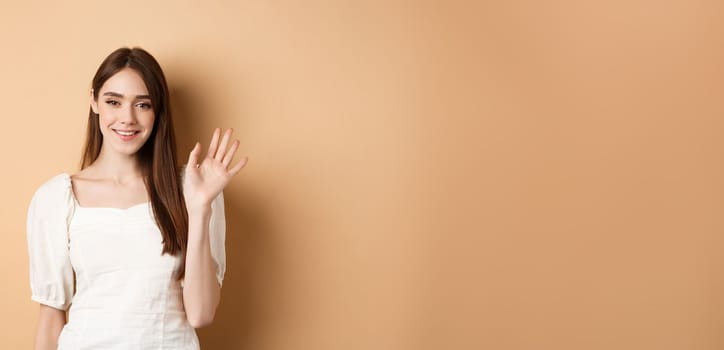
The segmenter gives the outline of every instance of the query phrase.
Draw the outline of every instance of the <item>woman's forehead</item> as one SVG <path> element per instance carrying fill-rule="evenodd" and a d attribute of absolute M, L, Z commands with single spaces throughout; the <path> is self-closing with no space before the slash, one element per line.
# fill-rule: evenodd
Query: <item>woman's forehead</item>
<path fill-rule="evenodd" d="M 114 95 L 117 97 L 128 97 L 145 96 L 149 95 L 147 87 L 140 74 L 131 68 L 124 68 L 112 76 L 104 83 L 99 92 L 99 95 Z"/>

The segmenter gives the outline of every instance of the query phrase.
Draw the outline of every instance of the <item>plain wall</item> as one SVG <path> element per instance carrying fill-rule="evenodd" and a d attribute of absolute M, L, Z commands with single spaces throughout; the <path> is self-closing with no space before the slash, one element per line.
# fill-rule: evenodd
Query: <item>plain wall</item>
<path fill-rule="evenodd" d="M 0 77 L 2 176 L 0 268 L 5 281 L 0 291 L 0 338 L 4 349 L 30 349 L 39 307 L 30 300 L 25 232 L 26 207 L 36 187 L 57 173 L 77 171 L 86 126 L 89 82 L 102 59 L 118 46 L 144 46 L 161 62 L 171 86 L 181 160 L 197 139 L 206 145 L 213 127 L 234 127 L 250 163 L 226 190 L 228 269 L 215 324 L 199 331 L 203 349 L 397 349 L 658 349 L 724 349 L 724 266 L 721 251 L 724 244 L 724 102 L 723 6 L 717 1 L 358 1 L 133 1 L 3 2 L 0 6 Z"/>

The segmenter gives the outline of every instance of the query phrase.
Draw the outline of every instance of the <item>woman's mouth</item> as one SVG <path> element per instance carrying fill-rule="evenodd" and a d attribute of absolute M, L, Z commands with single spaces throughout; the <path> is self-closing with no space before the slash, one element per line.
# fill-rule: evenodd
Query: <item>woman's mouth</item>
<path fill-rule="evenodd" d="M 122 130 L 112 129 L 119 137 L 122 140 L 127 141 L 133 139 L 141 131 L 135 130 Z"/>

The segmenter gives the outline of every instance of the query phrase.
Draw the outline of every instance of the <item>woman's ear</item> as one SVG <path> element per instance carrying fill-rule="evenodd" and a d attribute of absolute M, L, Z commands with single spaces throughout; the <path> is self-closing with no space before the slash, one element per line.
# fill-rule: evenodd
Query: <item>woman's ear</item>
<path fill-rule="evenodd" d="M 97 101 L 95 97 L 95 93 L 93 89 L 91 89 L 90 92 L 90 103 L 93 113 L 98 114 L 98 106 Z"/>

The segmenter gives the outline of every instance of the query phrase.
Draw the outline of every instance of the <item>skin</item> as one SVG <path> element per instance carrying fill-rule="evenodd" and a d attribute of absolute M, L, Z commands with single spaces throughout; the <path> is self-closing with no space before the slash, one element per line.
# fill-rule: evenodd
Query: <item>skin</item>
<path fill-rule="evenodd" d="M 71 177 L 75 197 L 81 206 L 92 207 L 126 208 L 149 201 L 135 154 L 149 138 L 153 128 L 155 115 L 144 81 L 133 69 L 125 68 L 109 78 L 97 93 L 91 91 L 91 107 L 98 116 L 104 141 L 98 159 L 91 165 Z M 232 128 L 222 132 L 217 128 L 213 133 L 207 152 L 202 152 L 201 145 L 197 142 L 189 155 L 183 183 L 189 221 L 189 227 L 183 295 L 183 301 L 189 323 L 196 328 L 208 325 L 213 321 L 220 298 L 220 287 L 215 275 L 215 263 L 212 258 L 208 230 L 211 213 L 211 203 L 245 165 L 248 158 L 244 158 L 235 165 L 230 166 L 240 143 L 237 139 L 231 142 Z M 58 337 L 66 320 L 66 312 L 41 304 L 35 349 L 56 349 Z M 138 135 L 130 141 L 123 141 L 114 130 L 138 130 Z"/>

